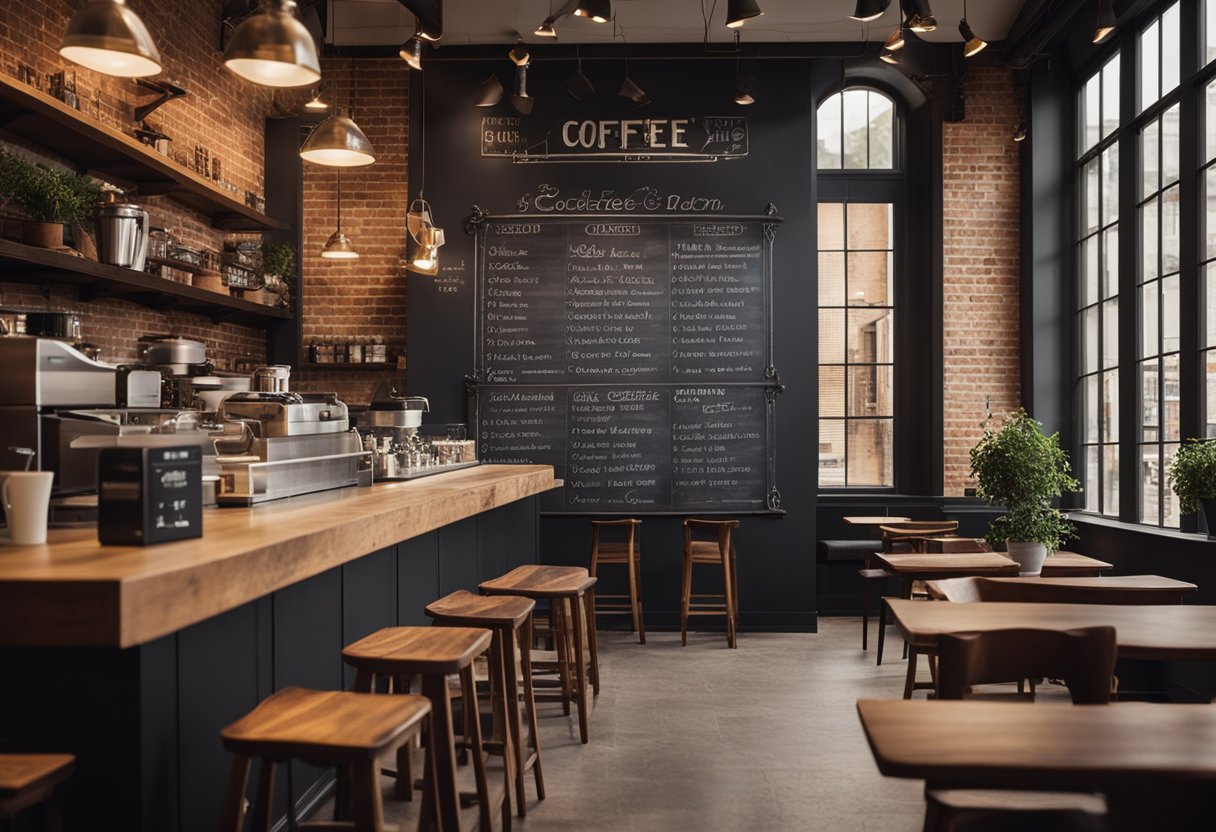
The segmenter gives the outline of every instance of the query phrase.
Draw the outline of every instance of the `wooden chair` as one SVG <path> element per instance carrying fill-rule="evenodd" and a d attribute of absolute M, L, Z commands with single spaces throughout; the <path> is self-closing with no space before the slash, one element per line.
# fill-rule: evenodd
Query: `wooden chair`
<path fill-rule="evenodd" d="M 1116 633 L 1114 627 L 1095 627 L 1062 632 L 1030 629 L 1017 629 L 941 635 L 938 641 L 938 699 L 965 699 L 973 685 L 1013 681 L 1030 677 L 1051 677 L 1064 679 L 1075 705 L 1093 705 L 1109 703 L 1116 652 Z M 1096 794 L 940 789 L 926 783 L 926 832 L 945 832 L 957 829 L 1057 829 L 1098 830 L 1104 828 L 1105 802 Z"/>
<path fill-rule="evenodd" d="M 329 830 L 350 829 L 359 832 L 382 832 L 384 828 L 378 757 L 408 743 L 430 721 L 431 703 L 422 696 L 377 696 L 352 692 L 318 691 L 288 687 L 265 699 L 250 713 L 220 731 L 224 747 L 233 754 L 222 816 L 224 832 L 242 832 L 247 808 L 245 792 L 252 758 L 261 762 L 252 825 L 253 832 L 269 832 L 273 825 L 274 770 L 275 764 L 293 759 L 339 769 L 339 797 L 335 805 L 335 821 L 319 824 Z M 428 829 L 435 802 L 432 756 L 427 755 L 424 798 L 418 829 Z"/>
<path fill-rule="evenodd" d="M 386 627 L 342 649 L 344 662 L 356 669 L 355 690 L 362 692 L 375 691 L 377 677 L 388 677 L 395 691 L 406 690 L 406 678 L 421 675 L 421 691 L 432 707 L 431 727 L 427 734 L 428 765 L 433 765 L 439 821 L 444 832 L 460 832 L 460 796 L 456 768 L 456 747 L 448 677 L 458 674 L 463 714 L 463 738 L 459 746 L 470 753 L 476 786 L 480 830 L 491 832 L 495 810 L 500 810 L 503 830 L 511 829 L 510 790 L 513 779 L 511 750 L 504 753 L 505 787 L 499 794 L 490 792 L 473 664 L 475 659 L 490 652 L 494 641 L 489 628 L 445 627 Z M 408 748 L 397 756 L 397 794 L 408 798 L 412 783 Z M 491 662 L 491 689 L 500 695 L 491 702 L 500 707 L 506 681 L 492 678 L 496 667 L 501 673 L 501 663 Z M 496 706 L 493 719 L 498 725 L 506 722 L 504 710 Z M 375 697 L 389 702 L 400 697 L 392 695 Z M 503 741 L 511 743 L 509 731 Z"/>
<path fill-rule="evenodd" d="M 646 644 L 644 623 L 641 584 L 639 528 L 642 520 L 633 518 L 617 520 L 591 520 L 593 536 L 589 572 L 591 576 L 598 577 L 598 567 L 605 564 L 622 565 L 626 566 L 629 589 L 628 594 L 610 594 L 597 593 L 594 615 L 630 615 L 632 627 L 638 634 L 640 644 Z M 626 539 L 622 541 L 604 542 L 600 533 L 626 526 Z"/>
<path fill-rule="evenodd" d="M 600 684 L 597 642 L 593 615 L 596 579 L 583 567 L 526 565 L 518 567 L 505 575 L 482 583 L 479 588 L 485 595 L 515 595 L 535 600 L 544 599 L 549 601 L 551 623 L 556 651 L 552 659 L 534 656 L 533 667 L 558 672 L 563 711 L 568 715 L 571 700 L 576 704 L 581 741 L 586 744 L 589 740 L 590 692 L 598 696 Z"/>
<path fill-rule="evenodd" d="M 1158 605 L 1164 603 L 1181 604 L 1181 593 L 1164 598 L 1162 593 L 1131 587 L 1114 585 L 1107 587 L 1096 586 L 1076 587 L 1065 584 L 1042 583 L 1037 580 L 999 581 L 981 577 L 976 579 L 980 600 L 988 601 L 1125 605 Z"/>
<path fill-rule="evenodd" d="M 687 645 L 688 617 L 693 616 L 725 616 L 728 648 L 737 648 L 737 629 L 739 617 L 736 551 L 732 539 L 732 531 L 740 526 L 737 520 L 716 521 L 689 518 L 683 522 L 683 550 L 681 616 L 681 645 Z M 692 594 L 692 571 L 694 565 L 710 565 L 722 569 L 724 589 L 722 594 Z"/>
<path fill-rule="evenodd" d="M 972 576 L 968 577 L 941 579 L 925 582 L 926 590 L 930 600 L 960 603 L 968 603 L 979 602 L 983 600 L 980 585 L 984 578 Z"/>
<path fill-rule="evenodd" d="M 40 806 L 43 832 L 57 832 L 60 828 L 60 817 L 55 788 L 73 772 L 75 757 L 67 754 L 0 754 L 0 819 L 11 825 L 14 817 L 25 809 Z"/>
<path fill-rule="evenodd" d="M 915 552 L 925 551 L 925 538 L 952 535 L 958 528 L 958 521 L 915 521 L 895 522 L 879 526 L 882 537 L 882 549 L 883 553 L 904 551 Z M 868 650 L 869 599 L 873 582 L 880 582 L 884 586 L 897 575 L 885 569 L 875 567 L 871 558 L 867 558 L 864 568 L 858 572 L 863 579 L 863 637 L 862 642 L 863 650 Z M 881 666 L 885 642 L 886 618 L 886 606 L 879 600 L 879 625 L 876 664 Z"/>
<path fill-rule="evenodd" d="M 496 737 L 482 743 L 491 752 L 502 753 L 513 752 L 516 795 L 516 812 L 520 818 L 526 817 L 525 775 L 530 768 L 533 772 L 538 800 L 546 799 L 540 752 L 531 660 L 532 622 L 535 600 L 515 596 L 479 596 L 461 589 L 428 605 L 425 611 L 438 625 L 484 627 L 493 631 L 492 653 L 494 660 L 502 668 L 501 677 L 505 680 L 506 728 L 512 742 L 506 744 Z M 521 698 L 528 721 L 528 735 L 526 743 L 523 735 L 520 708 Z M 496 668 L 491 670 L 491 678 L 501 678 Z"/>

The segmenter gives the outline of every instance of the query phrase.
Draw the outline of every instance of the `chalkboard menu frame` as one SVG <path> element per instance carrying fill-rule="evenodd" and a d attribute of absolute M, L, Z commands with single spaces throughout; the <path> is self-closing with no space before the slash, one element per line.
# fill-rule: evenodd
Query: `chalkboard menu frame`
<path fill-rule="evenodd" d="M 493 459 L 493 427 L 504 413 L 530 413 L 536 440 L 521 447 L 540 449 L 518 458 L 552 463 L 563 476 L 567 459 L 580 456 L 566 446 L 580 447 L 578 432 L 595 433 L 595 428 L 579 429 L 577 411 L 607 412 L 631 410 L 629 417 L 587 416 L 590 421 L 654 423 L 654 429 L 638 428 L 671 449 L 670 458 L 663 458 L 659 447 L 623 442 L 634 449 L 635 464 L 614 465 L 595 472 L 649 469 L 651 479 L 626 480 L 652 486 L 654 495 L 667 489 L 669 500 L 646 498 L 646 488 L 571 490 L 604 482 L 579 482 L 566 473 L 567 487 L 542 499 L 541 509 L 545 514 L 648 515 L 784 515 L 776 482 L 776 401 L 783 388 L 774 361 L 772 247 L 780 217 L 772 204 L 764 214 L 490 214 L 476 207 L 465 228 L 474 238 L 474 372 L 467 376 L 468 420 L 482 453 Z M 720 279 L 743 285 L 724 290 L 739 292 L 738 318 L 761 326 L 736 325 L 739 337 L 720 340 L 741 342 L 738 355 L 760 359 L 752 364 L 722 366 L 675 365 L 673 358 L 641 375 L 633 364 L 616 376 L 611 356 L 628 358 L 627 351 L 590 352 L 591 362 L 563 366 L 571 357 L 552 348 L 558 344 L 524 340 L 536 349 L 525 361 L 544 363 L 550 378 L 521 378 L 503 366 L 520 363 L 520 355 L 493 352 L 504 306 L 546 307 L 546 312 L 529 312 L 523 317 L 548 315 L 568 328 L 571 323 L 554 309 L 580 277 L 566 277 L 545 286 L 521 259 L 495 257 L 503 253 L 543 260 L 550 247 L 566 261 L 567 227 L 582 226 L 584 231 L 628 227 L 638 240 L 662 241 L 670 261 L 683 257 L 695 272 L 698 251 L 712 248 L 689 241 L 679 245 L 692 253 L 672 254 L 672 229 L 692 237 L 717 229 L 760 245 L 760 273 L 751 274 L 746 263 L 733 267 L 744 271 Z M 674 268 L 644 295 L 665 295 L 670 318 L 679 281 Z M 605 249 L 587 251 L 584 281 L 599 283 Z M 503 244 L 519 231 L 532 234 L 532 249 Z M 668 356 L 700 356 L 731 353 L 671 351 Z M 495 287 L 524 283 L 524 294 Z M 553 340 L 541 321 L 535 331 Z M 681 447 L 701 457 L 679 457 Z M 614 277 L 620 284 L 630 281 L 628 273 Z M 701 413 L 718 416 L 682 418 Z M 594 358 L 608 362 L 597 368 Z M 486 248 L 493 237 L 498 247 Z"/>

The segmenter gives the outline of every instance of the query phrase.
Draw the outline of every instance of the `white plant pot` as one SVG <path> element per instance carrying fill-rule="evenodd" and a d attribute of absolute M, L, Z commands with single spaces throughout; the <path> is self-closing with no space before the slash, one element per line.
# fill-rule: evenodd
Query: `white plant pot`
<path fill-rule="evenodd" d="M 1039 576 L 1047 554 L 1046 545 L 1042 543 L 1007 540 L 1007 553 L 1012 560 L 1019 564 L 1021 576 Z"/>

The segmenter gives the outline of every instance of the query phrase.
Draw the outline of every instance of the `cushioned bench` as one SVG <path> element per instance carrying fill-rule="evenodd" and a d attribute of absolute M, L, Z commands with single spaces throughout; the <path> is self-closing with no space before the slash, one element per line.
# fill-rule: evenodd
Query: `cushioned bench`
<path fill-rule="evenodd" d="M 865 540 L 849 539 L 847 540 L 820 540 L 817 545 L 818 555 L 818 560 L 822 562 L 847 561 L 864 561 L 866 557 L 881 550 L 882 546 L 881 540 Z"/>

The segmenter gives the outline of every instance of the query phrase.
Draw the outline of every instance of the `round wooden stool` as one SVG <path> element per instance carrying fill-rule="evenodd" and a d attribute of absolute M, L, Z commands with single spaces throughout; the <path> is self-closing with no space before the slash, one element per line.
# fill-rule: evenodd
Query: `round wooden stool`
<path fill-rule="evenodd" d="M 224 832 L 242 832 L 246 807 L 245 793 L 252 757 L 261 760 L 252 828 L 256 832 L 269 832 L 273 825 L 274 764 L 296 759 L 316 765 L 337 767 L 346 799 L 336 801 L 335 822 L 324 824 L 328 829 L 351 829 L 357 832 L 381 832 L 384 828 L 378 757 L 406 743 L 424 728 L 432 709 L 429 700 L 420 696 L 379 696 L 341 691 L 318 691 L 291 687 L 280 690 L 260 703 L 253 711 L 220 731 L 224 747 L 233 754 L 222 816 Z M 424 807 L 419 825 L 421 831 L 435 801 L 433 767 L 429 756 L 426 764 Z"/>
<path fill-rule="evenodd" d="M 355 690 L 369 692 L 375 689 L 377 677 L 389 677 L 395 690 L 405 690 L 407 677 L 421 675 L 422 694 L 430 701 L 432 709 L 431 728 L 427 737 L 428 761 L 433 758 L 440 819 L 445 832 L 459 832 L 461 827 L 459 790 L 456 767 L 456 744 L 450 700 L 448 675 L 459 674 L 463 716 L 464 737 L 460 745 L 468 750 L 472 759 L 480 817 L 479 829 L 491 831 L 494 810 L 501 810 L 503 830 L 510 829 L 510 785 L 512 781 L 511 752 L 504 754 L 506 785 L 501 794 L 492 796 L 489 788 L 474 672 L 474 660 L 491 650 L 493 639 L 490 629 L 462 627 L 388 627 L 380 630 L 344 648 L 342 659 L 356 670 Z M 398 794 L 408 794 L 411 775 L 407 752 L 398 756 Z M 505 690 L 502 679 L 491 685 L 493 690 Z M 506 722 L 496 708 L 495 722 Z M 509 733 L 504 740 L 510 744 Z"/>
<path fill-rule="evenodd" d="M 728 647 L 737 648 L 738 599 L 737 588 L 736 555 L 731 532 L 739 526 L 738 520 L 715 521 L 689 518 L 683 522 L 683 553 L 681 609 L 681 644 L 686 646 L 688 620 L 689 616 L 725 616 Z M 694 565 L 711 565 L 722 569 L 724 589 L 722 594 L 692 594 L 692 569 Z M 705 599 L 723 599 L 711 601 Z"/>
<path fill-rule="evenodd" d="M 425 611 L 437 624 L 446 625 L 486 627 L 493 632 L 492 655 L 501 667 L 506 686 L 505 697 L 507 716 L 506 727 L 511 736 L 511 743 L 507 747 L 499 738 L 485 742 L 486 747 L 504 754 L 508 747 L 513 750 L 517 815 L 526 818 L 525 782 L 527 769 L 532 768 L 538 800 L 544 800 L 545 796 L 531 666 L 532 616 L 536 601 L 518 596 L 479 596 L 462 589 L 428 605 Z M 526 744 L 523 736 L 520 709 L 521 697 L 527 714 L 529 735 Z M 491 677 L 496 679 L 500 675 L 492 668 Z M 523 685 L 521 691 L 519 683 L 521 672 Z M 525 747 L 530 749 L 525 757 Z"/>
<path fill-rule="evenodd" d="M 641 582 L 639 528 L 642 520 L 633 518 L 617 520 L 591 520 L 593 535 L 589 574 L 598 578 L 598 566 L 610 564 L 626 566 L 629 590 L 628 594 L 597 594 L 594 610 L 595 615 L 631 615 L 632 630 L 638 633 L 640 645 L 646 643 L 643 615 Z M 627 527 L 626 540 L 606 542 L 601 540 L 601 531 L 610 532 L 620 527 Z"/>
<path fill-rule="evenodd" d="M 11 825 L 16 814 L 28 808 L 41 804 L 43 830 L 57 832 L 61 827 L 57 800 L 53 789 L 70 775 L 74 767 L 75 756 L 64 754 L 0 754 L 0 820 L 6 820 Z"/>
<path fill-rule="evenodd" d="M 588 696 L 588 676 L 594 693 L 598 696 L 600 683 L 597 648 L 593 615 L 595 578 L 583 567 L 526 565 L 518 567 L 505 575 L 480 584 L 481 591 L 488 595 L 512 595 L 549 600 L 556 654 L 553 660 L 538 659 L 533 663 L 538 667 L 554 667 L 559 673 L 563 709 L 569 714 L 569 703 L 572 699 L 577 707 L 581 742 L 585 743 L 589 740 L 588 722 L 590 703 Z M 573 638 L 566 639 L 569 630 Z M 573 640 L 573 652 L 569 647 Z"/>

